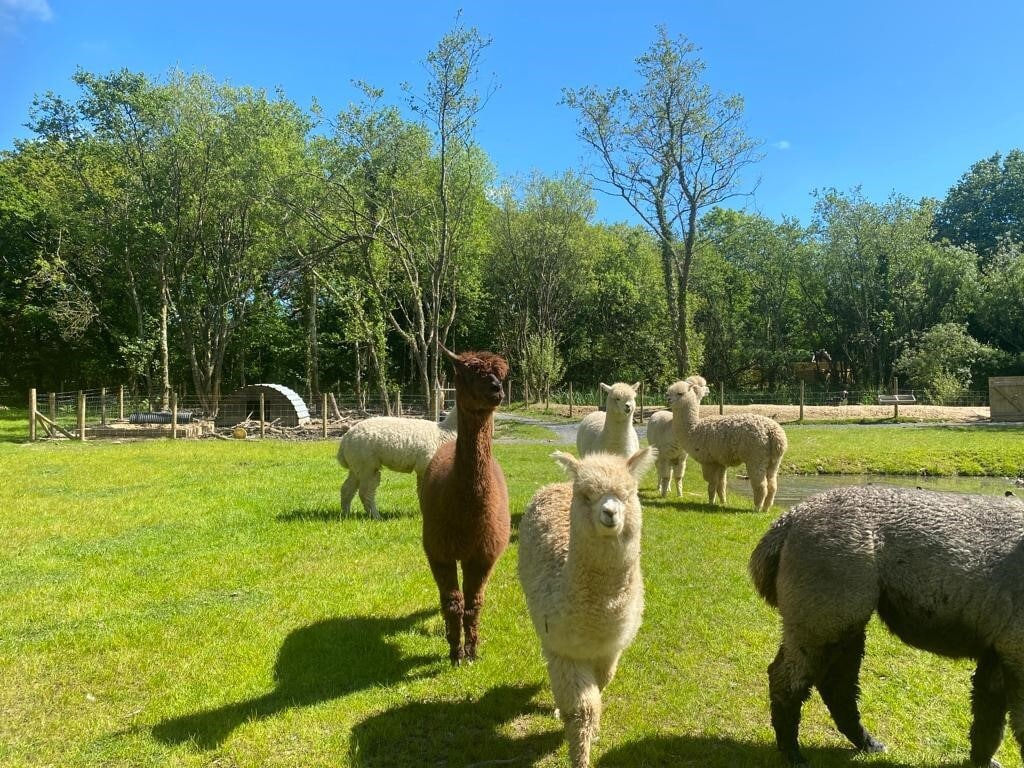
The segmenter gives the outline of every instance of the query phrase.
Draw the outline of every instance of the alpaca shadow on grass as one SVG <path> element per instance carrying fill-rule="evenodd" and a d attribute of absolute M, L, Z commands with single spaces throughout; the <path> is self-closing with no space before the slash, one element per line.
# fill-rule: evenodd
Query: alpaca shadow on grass
<path fill-rule="evenodd" d="M 609 749 L 595 763 L 596 768 L 633 768 L 640 765 L 647 768 L 785 768 L 786 762 L 773 743 L 742 741 L 726 737 L 696 736 L 653 736 Z M 820 748 L 802 744 L 802 752 L 813 768 L 865 765 L 882 768 L 963 768 L 964 761 L 953 761 L 934 764 L 914 764 L 903 762 L 891 754 L 875 755 L 869 763 L 857 758 L 861 753 L 851 748 L 828 747 Z"/>
<path fill-rule="evenodd" d="M 735 503 L 733 493 L 729 493 L 730 501 L 726 505 L 716 504 L 711 504 L 706 501 L 700 501 L 672 495 L 662 498 L 657 490 L 641 490 L 640 495 L 641 504 L 646 509 L 662 509 L 672 511 L 700 512 L 706 514 L 718 515 L 759 514 L 754 509 L 751 499 L 741 493 L 735 493 L 735 499 L 742 499 L 740 503 Z"/>
<path fill-rule="evenodd" d="M 518 686 L 506 685 L 492 689 L 477 699 L 467 697 L 459 701 L 412 702 L 368 718 L 354 727 L 351 734 L 350 763 L 368 768 L 383 767 L 394 768 L 445 765 L 487 765 L 494 764 L 533 765 L 541 758 L 557 749 L 564 738 L 562 726 L 553 716 L 550 708 L 542 707 L 531 701 L 541 689 L 540 685 Z M 524 719 L 539 717 L 551 727 L 540 733 L 517 733 L 535 729 L 534 723 L 524 724 Z"/>
<path fill-rule="evenodd" d="M 290 523 L 328 522 L 349 524 L 356 523 L 369 523 L 378 524 L 392 520 L 404 519 L 412 516 L 408 511 L 398 510 L 389 511 L 385 510 L 379 510 L 383 520 L 375 520 L 361 510 L 355 511 L 348 515 L 344 515 L 339 508 L 315 507 L 288 510 L 280 512 L 275 515 L 275 521 Z"/>
<path fill-rule="evenodd" d="M 425 610 L 400 618 L 380 618 L 360 617 L 328 619 L 293 631 L 285 639 L 279 651 L 274 669 L 275 688 L 266 694 L 213 709 L 164 720 L 152 728 L 153 737 L 167 744 L 192 743 L 200 749 L 209 750 L 220 746 L 238 726 L 250 720 L 268 718 L 291 708 L 315 705 L 353 692 L 435 674 L 437 670 L 423 669 L 437 664 L 436 656 L 403 656 L 397 646 L 388 640 L 389 636 L 412 630 L 418 623 L 435 614 L 435 610 Z"/>

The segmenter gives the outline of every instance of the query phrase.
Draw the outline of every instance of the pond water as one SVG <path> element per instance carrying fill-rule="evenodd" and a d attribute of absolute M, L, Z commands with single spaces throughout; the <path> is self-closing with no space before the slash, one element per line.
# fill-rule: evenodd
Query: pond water
<path fill-rule="evenodd" d="M 996 477 L 934 477 L 895 475 L 780 475 L 775 502 L 777 506 L 787 509 L 810 495 L 836 487 L 867 484 L 918 487 L 928 490 L 994 495 L 1002 495 L 1008 490 L 1014 491 L 1019 498 L 1024 499 L 1024 488 L 1015 487 L 1011 481 Z M 729 477 L 728 490 L 730 494 L 738 493 L 748 498 L 752 496 L 749 480 L 740 477 L 736 469 L 731 469 Z"/>

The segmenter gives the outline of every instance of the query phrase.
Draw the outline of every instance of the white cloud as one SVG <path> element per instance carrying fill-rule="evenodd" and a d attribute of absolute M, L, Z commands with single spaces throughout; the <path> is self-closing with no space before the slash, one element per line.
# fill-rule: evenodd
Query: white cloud
<path fill-rule="evenodd" d="M 0 0 L 0 31 L 12 31 L 23 21 L 35 21 L 48 22 L 52 20 L 54 16 L 53 12 L 47 0 Z"/>
<path fill-rule="evenodd" d="M 771 146 L 779 150 L 785 151 L 791 149 L 791 143 L 787 140 L 781 140 L 771 144 Z"/>

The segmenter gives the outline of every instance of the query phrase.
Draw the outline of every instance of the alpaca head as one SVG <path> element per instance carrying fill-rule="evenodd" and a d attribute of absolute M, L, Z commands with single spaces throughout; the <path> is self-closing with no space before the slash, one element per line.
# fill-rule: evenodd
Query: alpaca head
<path fill-rule="evenodd" d="M 615 418 L 631 421 L 636 407 L 636 391 L 642 383 L 638 382 L 631 386 L 621 382 L 610 386 L 600 382 L 600 386 L 606 394 L 606 413 Z"/>
<path fill-rule="evenodd" d="M 666 397 L 670 410 L 682 402 L 684 397 L 691 393 L 698 403 L 710 392 L 710 388 L 708 387 L 704 378 L 698 375 L 693 375 L 682 381 L 678 381 L 669 386 L 666 392 Z"/>
<path fill-rule="evenodd" d="M 641 510 L 638 494 L 638 482 L 654 462 L 657 450 L 647 447 L 635 453 L 628 459 L 613 454 L 595 453 L 579 459 L 567 453 L 557 452 L 550 454 L 565 470 L 572 480 L 573 488 L 571 513 L 573 526 L 600 537 L 614 537 L 627 540 L 638 536 L 642 523 Z"/>
<path fill-rule="evenodd" d="M 464 352 L 458 355 L 441 346 L 442 350 L 453 364 L 458 406 L 470 411 L 492 411 L 498 407 L 505 397 L 504 382 L 507 377 L 509 369 L 507 362 L 500 356 L 490 352 Z"/>

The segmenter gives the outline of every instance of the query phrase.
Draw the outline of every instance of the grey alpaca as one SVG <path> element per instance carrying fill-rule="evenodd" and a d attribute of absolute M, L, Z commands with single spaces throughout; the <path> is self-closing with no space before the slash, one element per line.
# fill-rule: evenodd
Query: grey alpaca
<path fill-rule="evenodd" d="M 971 761 L 974 766 L 999 766 L 992 758 L 1002 739 L 1007 712 L 1015 736 L 1024 754 L 1024 505 L 1017 499 L 870 486 L 838 488 L 809 498 L 778 519 L 760 541 L 750 559 L 749 570 L 759 594 L 781 613 L 783 636 L 780 649 L 768 669 L 771 719 L 779 748 L 791 765 L 807 764 L 797 745 L 801 706 L 816 686 L 840 731 L 861 751 L 876 752 L 885 749 L 862 725 L 858 709 L 858 679 L 868 620 L 874 611 L 894 634 L 910 645 L 948 657 L 976 659 L 972 696 Z"/>

